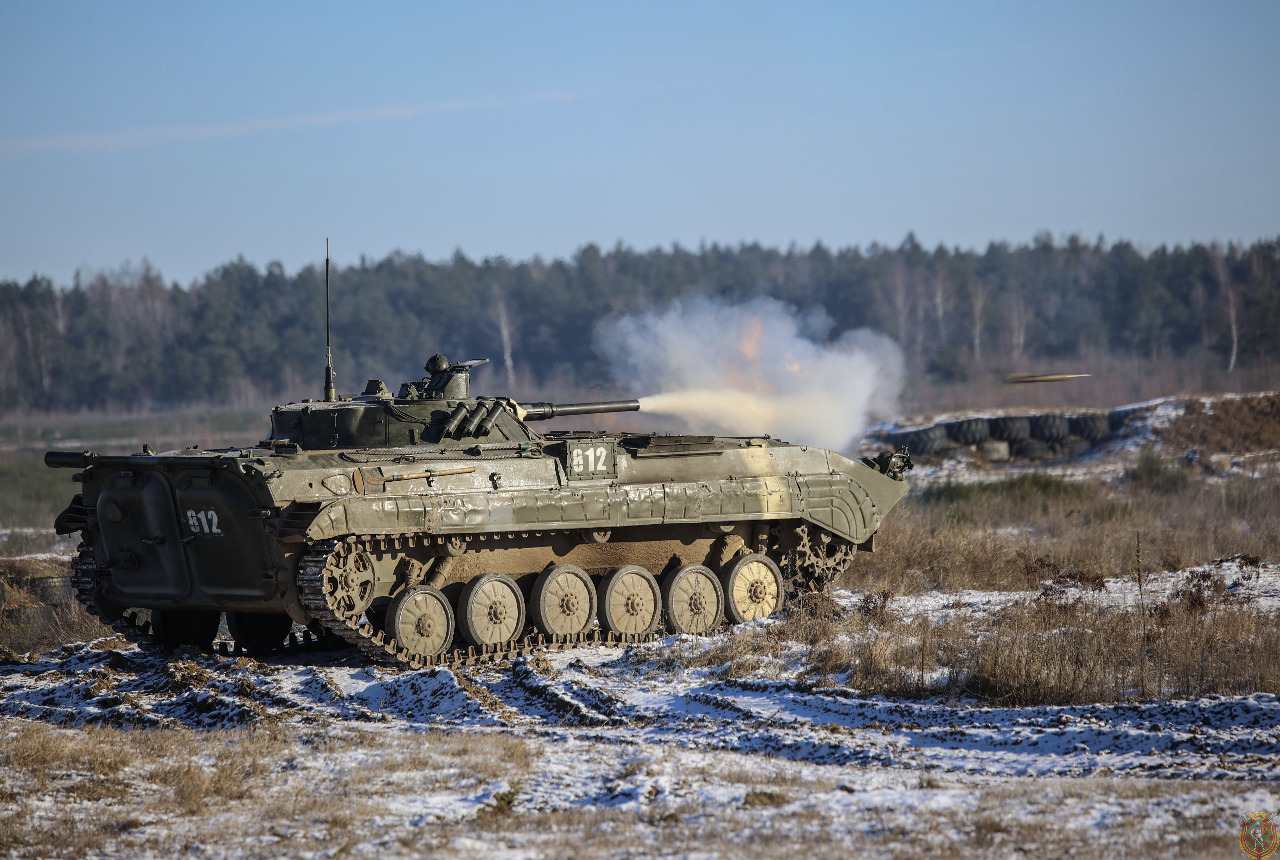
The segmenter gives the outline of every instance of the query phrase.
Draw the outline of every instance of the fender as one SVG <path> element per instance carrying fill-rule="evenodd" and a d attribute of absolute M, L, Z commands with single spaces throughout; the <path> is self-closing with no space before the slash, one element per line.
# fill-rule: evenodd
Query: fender
<path fill-rule="evenodd" d="M 358 498 L 336 501 L 322 508 L 305 533 L 312 541 L 338 537 L 349 534 L 377 534 L 422 532 L 428 529 L 428 507 L 421 497 L 401 496 L 402 497 Z"/>

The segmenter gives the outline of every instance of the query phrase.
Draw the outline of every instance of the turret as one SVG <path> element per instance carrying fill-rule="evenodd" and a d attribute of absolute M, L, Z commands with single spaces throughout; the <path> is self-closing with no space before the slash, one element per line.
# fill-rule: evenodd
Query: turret
<path fill-rule="evenodd" d="M 473 368 L 488 362 L 488 358 L 452 364 L 444 355 L 436 354 L 429 359 L 424 368 L 428 375 L 416 382 L 406 382 L 401 386 L 398 398 L 404 400 L 469 400 L 470 373 Z M 546 420 L 558 417 L 631 411 L 638 411 L 640 407 L 638 400 L 611 401 L 557 405 L 543 402 L 521 405 L 504 400 L 514 406 L 518 418 L 522 421 Z M 468 436 L 479 428 L 492 427 L 493 421 L 485 414 L 496 416 L 497 401 L 475 408 L 458 406 L 445 425 L 444 435 L 451 438 L 457 430 Z M 371 380 L 369 394 L 377 380 Z M 486 429 L 479 435 L 486 435 Z"/>
<path fill-rule="evenodd" d="M 429 359 L 424 368 L 428 375 L 417 382 L 406 382 L 401 386 L 399 397 L 403 399 L 448 400 L 461 400 L 469 398 L 470 373 L 473 368 L 488 362 L 487 358 L 474 360 L 453 364 L 443 354 L 436 354 Z"/>

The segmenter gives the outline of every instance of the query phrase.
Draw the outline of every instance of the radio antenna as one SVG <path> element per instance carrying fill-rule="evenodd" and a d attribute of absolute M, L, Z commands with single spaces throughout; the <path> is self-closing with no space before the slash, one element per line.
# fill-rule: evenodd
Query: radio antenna
<path fill-rule="evenodd" d="M 330 301 L 329 278 L 329 240 L 326 236 L 325 283 L 326 340 L 326 351 L 327 355 L 324 391 L 324 402 L 333 402 L 337 400 L 334 382 L 334 373 L 332 365 L 332 356 L 330 330 Z"/>

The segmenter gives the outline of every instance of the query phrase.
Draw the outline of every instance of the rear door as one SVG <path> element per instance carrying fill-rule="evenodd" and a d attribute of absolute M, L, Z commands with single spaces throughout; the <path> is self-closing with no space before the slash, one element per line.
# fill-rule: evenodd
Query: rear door
<path fill-rule="evenodd" d="M 178 518 L 184 535 L 187 562 L 199 589 L 210 597 L 235 599 L 272 597 L 275 585 L 269 545 L 257 504 L 249 487 L 237 475 L 225 468 L 187 469 L 176 476 Z"/>
<path fill-rule="evenodd" d="M 170 486 L 164 475 L 152 468 L 129 468 L 110 476 L 98 496 L 96 510 L 107 561 L 116 588 L 123 596 L 144 599 L 181 599 L 190 595 L 192 583 L 183 549 L 184 534 L 179 528 Z"/>

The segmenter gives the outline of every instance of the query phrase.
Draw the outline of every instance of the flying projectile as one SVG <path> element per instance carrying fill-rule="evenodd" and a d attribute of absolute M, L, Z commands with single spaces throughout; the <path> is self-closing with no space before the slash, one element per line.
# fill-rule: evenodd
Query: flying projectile
<path fill-rule="evenodd" d="M 1092 375 L 1085 373 L 1062 373 L 1040 374 L 1015 373 L 1007 375 L 1004 382 L 1011 384 L 1028 383 L 1057 382 L 1088 377 Z"/>

